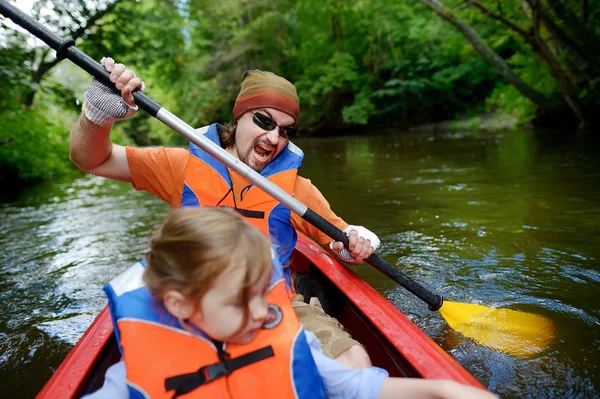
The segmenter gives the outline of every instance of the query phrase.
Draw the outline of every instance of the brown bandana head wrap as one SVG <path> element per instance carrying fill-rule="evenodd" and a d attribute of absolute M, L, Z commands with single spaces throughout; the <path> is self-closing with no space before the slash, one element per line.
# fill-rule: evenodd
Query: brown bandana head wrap
<path fill-rule="evenodd" d="M 245 72 L 240 92 L 237 98 L 233 111 L 234 122 L 236 121 L 245 113 L 250 110 L 260 108 L 272 108 L 288 114 L 296 120 L 299 112 L 299 101 L 295 86 L 287 80 L 273 73 L 259 70 L 250 70 Z"/>

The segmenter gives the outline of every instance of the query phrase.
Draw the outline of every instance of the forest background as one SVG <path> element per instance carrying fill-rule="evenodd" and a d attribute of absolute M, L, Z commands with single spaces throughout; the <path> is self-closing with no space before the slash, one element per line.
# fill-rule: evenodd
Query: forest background
<path fill-rule="evenodd" d="M 474 128 L 480 125 L 481 115 L 495 119 L 497 126 L 525 125 L 534 128 L 578 127 L 592 132 L 600 123 L 600 0 L 375 0 L 127 0 L 46 0 L 13 2 L 65 38 L 74 38 L 78 47 L 97 60 L 108 55 L 132 68 L 146 83 L 148 95 L 193 126 L 228 122 L 244 71 L 257 68 L 281 74 L 297 86 L 301 103 L 300 135 L 354 134 L 384 128 L 400 130 L 446 120 L 468 120 Z M 4 18 L 0 18 L 0 181 L 26 183 L 61 175 L 73 169 L 68 156 L 68 134 L 78 115 L 90 77 L 68 61 L 57 62 L 54 52 Z M 111 134 L 116 143 L 136 145 L 183 145 L 183 139 L 141 111 L 136 118 L 118 123 Z"/>

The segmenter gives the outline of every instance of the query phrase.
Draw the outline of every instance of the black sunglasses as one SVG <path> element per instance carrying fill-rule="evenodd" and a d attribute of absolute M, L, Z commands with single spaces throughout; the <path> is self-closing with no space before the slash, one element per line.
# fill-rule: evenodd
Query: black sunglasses
<path fill-rule="evenodd" d="M 270 117 L 262 113 L 258 112 L 254 112 L 250 110 L 253 116 L 253 122 L 262 129 L 269 131 L 273 131 L 274 129 L 279 128 L 278 132 L 280 137 L 284 139 L 289 139 L 290 135 L 295 135 L 297 132 L 297 128 L 290 126 L 283 126 L 277 125 L 275 121 Z"/>

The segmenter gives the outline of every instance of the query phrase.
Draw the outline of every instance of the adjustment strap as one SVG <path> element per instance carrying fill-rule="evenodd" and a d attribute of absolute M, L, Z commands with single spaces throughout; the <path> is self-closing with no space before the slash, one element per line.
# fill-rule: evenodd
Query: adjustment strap
<path fill-rule="evenodd" d="M 202 386 L 220 378 L 227 376 L 236 370 L 260 361 L 274 356 L 272 345 L 232 359 L 229 359 L 216 363 L 202 367 L 195 372 L 171 377 L 165 379 L 165 387 L 166 391 L 176 390 L 172 398 L 173 399 L 190 392 Z"/>
<path fill-rule="evenodd" d="M 265 217 L 265 213 L 261 211 L 256 211 L 238 208 L 235 208 L 236 211 L 243 216 L 249 218 L 264 219 Z"/>

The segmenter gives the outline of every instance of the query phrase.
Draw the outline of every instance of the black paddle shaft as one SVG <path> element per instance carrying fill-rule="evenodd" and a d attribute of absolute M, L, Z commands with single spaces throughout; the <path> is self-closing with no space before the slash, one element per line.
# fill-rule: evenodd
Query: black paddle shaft
<path fill-rule="evenodd" d="M 120 93 L 110 80 L 110 74 L 97 62 L 74 46 L 74 42 L 71 38 L 64 40 L 59 36 L 48 29 L 42 24 L 4 0 L 0 0 L 0 14 L 11 19 L 16 23 L 43 41 L 50 47 L 55 50 L 58 59 L 67 58 L 107 86 L 113 88 L 115 92 Z M 374 253 L 365 261 L 428 304 L 431 310 L 436 311 L 442 306 L 443 300 L 442 296 L 433 293 L 396 269 Z M 304 219 L 335 240 L 343 242 L 345 247 L 348 248 L 348 237 L 342 231 L 325 219 L 307 207 L 305 213 L 298 213 Z M 161 111 L 162 107 L 139 91 L 133 92 L 136 105 L 154 117 Z"/>
<path fill-rule="evenodd" d="M 366 262 L 428 304 L 430 310 L 437 311 L 443 305 L 443 297 L 433 293 L 392 266 L 376 254 L 374 253 L 365 260 Z M 306 213 L 301 217 L 336 241 L 342 241 L 345 247 L 348 248 L 349 240 L 345 233 L 321 216 L 310 209 L 307 209 Z"/>

